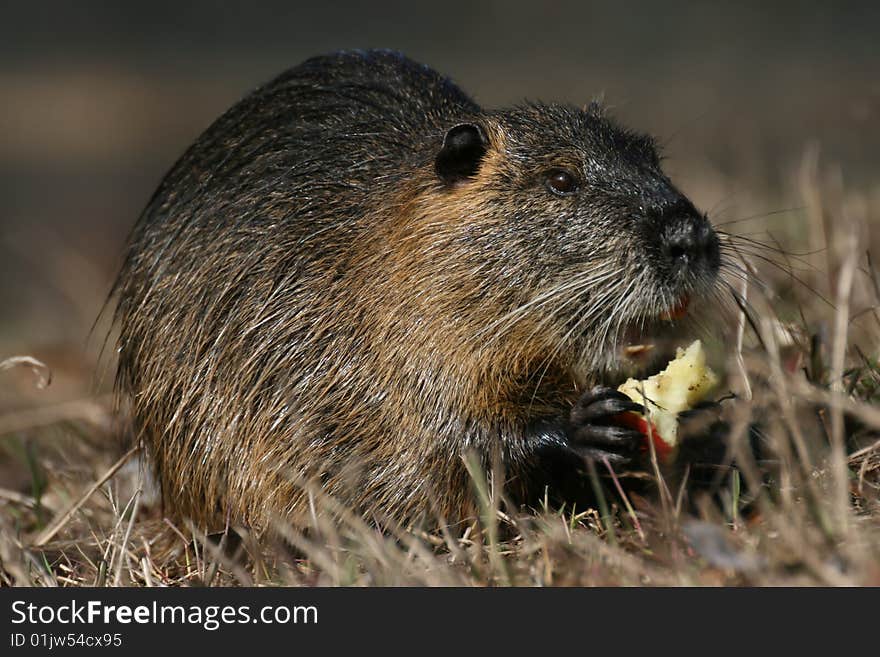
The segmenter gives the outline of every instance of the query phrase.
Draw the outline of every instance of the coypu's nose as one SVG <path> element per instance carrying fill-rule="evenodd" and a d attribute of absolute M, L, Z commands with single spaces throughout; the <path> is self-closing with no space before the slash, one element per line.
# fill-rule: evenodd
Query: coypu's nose
<path fill-rule="evenodd" d="M 676 271 L 714 275 L 718 269 L 720 257 L 717 236 L 709 222 L 703 217 L 692 212 L 667 219 L 661 231 L 661 245 L 662 252 L 670 266 Z"/>

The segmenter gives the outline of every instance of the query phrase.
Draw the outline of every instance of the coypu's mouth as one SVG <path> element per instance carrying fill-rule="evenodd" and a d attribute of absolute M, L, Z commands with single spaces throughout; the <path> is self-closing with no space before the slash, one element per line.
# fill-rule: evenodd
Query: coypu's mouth
<path fill-rule="evenodd" d="M 676 346 L 680 346 L 683 339 L 678 322 L 686 317 L 690 299 L 689 295 L 682 295 L 672 307 L 657 314 L 655 319 L 637 327 L 633 326 L 625 332 L 620 355 L 622 362 L 631 367 L 642 369 L 650 366 L 655 361 L 662 360 L 675 351 Z"/>
<path fill-rule="evenodd" d="M 683 294 L 671 309 L 664 311 L 659 315 L 659 319 L 666 321 L 673 321 L 681 319 L 687 314 L 687 309 L 690 302 L 690 298 L 688 294 Z"/>

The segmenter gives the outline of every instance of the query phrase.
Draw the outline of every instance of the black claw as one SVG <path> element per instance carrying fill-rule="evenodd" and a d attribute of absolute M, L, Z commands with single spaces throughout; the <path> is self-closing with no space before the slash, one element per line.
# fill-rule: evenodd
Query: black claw
<path fill-rule="evenodd" d="M 590 403 L 609 398 L 620 398 L 629 399 L 626 396 L 615 388 L 606 386 L 595 386 L 588 394 L 583 396 L 581 400 Z"/>
<path fill-rule="evenodd" d="M 644 437 L 638 430 L 615 425 L 605 425 L 587 424 L 576 428 L 574 437 L 577 442 L 593 445 L 604 445 L 614 447 L 618 449 L 628 449 L 633 450 L 640 445 Z"/>
<path fill-rule="evenodd" d="M 611 387 L 597 386 L 581 397 L 571 410 L 571 420 L 574 425 L 590 422 L 628 410 L 643 412 L 643 407 L 632 400 L 626 395 Z"/>
<path fill-rule="evenodd" d="M 615 423 L 615 416 L 628 411 L 643 413 L 645 408 L 614 388 L 599 385 L 583 395 L 570 411 L 568 432 L 571 447 L 584 458 L 595 460 L 607 459 L 610 463 L 625 464 L 630 462 L 645 438 L 638 430 Z"/>
<path fill-rule="evenodd" d="M 593 447 L 576 447 L 575 450 L 581 457 L 588 460 L 597 461 L 607 460 L 610 464 L 617 465 L 625 465 L 631 462 L 631 458 L 622 454 Z"/>
<path fill-rule="evenodd" d="M 576 425 L 592 422 L 610 417 L 617 414 L 628 411 L 632 411 L 640 413 L 644 413 L 644 406 L 633 401 L 621 393 L 621 397 L 607 397 L 594 402 L 586 406 L 576 405 L 572 411 L 572 422 Z"/>

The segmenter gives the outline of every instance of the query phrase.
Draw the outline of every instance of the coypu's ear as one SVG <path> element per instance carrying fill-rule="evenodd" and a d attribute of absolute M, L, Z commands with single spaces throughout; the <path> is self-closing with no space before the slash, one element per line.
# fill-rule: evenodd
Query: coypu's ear
<path fill-rule="evenodd" d="M 476 174 L 488 147 L 488 141 L 482 129 L 478 125 L 471 123 L 463 123 L 453 127 L 446 133 L 442 147 L 435 160 L 435 171 L 442 181 L 447 184 L 453 184 Z"/>

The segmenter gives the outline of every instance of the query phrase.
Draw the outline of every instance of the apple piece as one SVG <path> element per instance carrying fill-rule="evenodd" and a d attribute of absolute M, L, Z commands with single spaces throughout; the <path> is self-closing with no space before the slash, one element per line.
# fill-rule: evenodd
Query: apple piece
<path fill-rule="evenodd" d="M 633 412 L 624 412 L 614 416 L 613 422 L 628 428 L 635 429 L 647 437 L 650 435 L 654 444 L 655 451 L 661 459 L 666 460 L 670 458 L 673 450 L 672 446 L 662 439 L 655 425 L 647 420 L 643 415 Z M 647 441 L 643 446 L 643 451 L 648 450 Z"/>
<path fill-rule="evenodd" d="M 678 348 L 675 357 L 664 370 L 643 380 L 630 378 L 617 389 L 634 401 L 644 405 L 648 411 L 656 446 L 658 437 L 667 447 L 666 453 L 675 448 L 678 442 L 678 413 L 692 408 L 706 397 L 718 383 L 718 376 L 707 366 L 705 352 L 700 341 L 696 340 L 685 349 Z M 647 421 L 643 433 L 647 434 Z M 640 414 L 632 413 L 633 416 L 640 417 Z"/>

